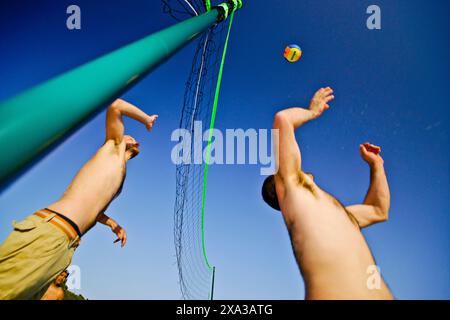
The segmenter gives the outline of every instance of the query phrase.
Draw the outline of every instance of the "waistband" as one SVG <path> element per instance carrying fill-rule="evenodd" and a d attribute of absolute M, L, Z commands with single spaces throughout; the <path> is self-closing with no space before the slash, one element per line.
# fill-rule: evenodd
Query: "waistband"
<path fill-rule="evenodd" d="M 77 225 L 73 221 L 61 214 L 52 210 L 47 208 L 40 210 L 35 213 L 34 214 L 44 219 L 50 217 L 48 216 L 55 215 L 49 222 L 53 224 L 61 230 L 67 235 L 70 240 L 74 240 L 81 237 L 81 233 Z"/>

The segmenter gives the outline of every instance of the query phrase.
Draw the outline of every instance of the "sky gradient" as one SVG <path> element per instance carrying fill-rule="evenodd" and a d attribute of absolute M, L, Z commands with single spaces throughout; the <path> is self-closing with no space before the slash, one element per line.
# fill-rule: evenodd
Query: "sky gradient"
<path fill-rule="evenodd" d="M 345 204 L 362 202 L 369 183 L 369 167 L 359 158 L 358 145 L 366 140 L 381 146 L 392 194 L 390 221 L 366 229 L 364 233 L 384 277 L 398 299 L 450 299 L 449 191 L 449 70 L 448 15 L 450 3 L 444 0 L 422 1 L 291 0 L 277 1 L 250 1 L 236 15 L 230 40 L 216 122 L 216 128 L 270 128 L 274 112 L 285 107 L 305 106 L 317 88 L 329 85 L 335 89 L 336 100 L 324 116 L 300 129 L 297 134 L 305 170 L 314 173 L 317 183 Z M 138 123 L 126 119 L 126 131 L 141 142 L 141 155 L 129 163 L 126 183 L 120 198 L 107 210 L 128 232 L 129 241 L 125 249 L 113 244 L 114 236 L 105 226 L 98 226 L 85 236 L 72 261 L 81 268 L 82 294 L 91 299 L 180 299 L 180 294 L 173 241 L 173 211 L 175 196 L 175 168 L 170 159 L 173 144 L 169 136 L 179 123 L 185 82 L 190 71 L 195 44 L 191 44 L 123 96 L 147 112 L 159 114 L 158 123 L 150 134 Z M 175 23 L 168 15 L 163 14 L 160 0 L 76 1 L 82 11 L 82 31 L 68 31 L 65 26 L 67 1 L 7 1 L 0 3 L 0 96 L 1 100 L 126 44 Z M 262 202 L 260 190 L 263 179 L 257 165 L 218 165 L 210 167 L 206 208 L 206 245 L 209 261 L 217 268 L 215 298 L 220 299 L 303 299 L 304 287 L 292 253 L 289 238 L 281 216 Z M 0 193 L 0 242 L 11 232 L 11 221 L 21 219 L 54 201 L 61 195 L 75 174 L 104 141 L 104 116 L 102 112 Z M 382 12 L 382 30 L 371 31 L 366 28 L 366 8 L 372 4 L 380 5 Z M 290 64 L 283 59 L 283 48 L 292 42 L 301 46 L 304 54 L 298 63 Z"/>

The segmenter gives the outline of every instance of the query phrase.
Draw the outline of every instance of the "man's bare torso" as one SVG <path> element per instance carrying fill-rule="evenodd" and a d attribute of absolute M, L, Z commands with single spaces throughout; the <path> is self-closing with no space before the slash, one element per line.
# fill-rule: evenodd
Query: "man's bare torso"
<path fill-rule="evenodd" d="M 304 181 L 300 183 L 290 182 L 284 189 L 281 205 L 282 211 L 290 232 L 296 257 L 305 281 L 306 299 L 345 299 L 357 297 L 361 299 L 383 299 L 392 298 L 389 290 L 383 281 L 380 289 L 370 290 L 367 285 L 369 275 L 367 271 L 369 266 L 376 265 L 371 252 L 358 226 L 345 209 L 337 200 L 314 184 L 311 178 L 301 173 L 299 175 Z"/>
<path fill-rule="evenodd" d="M 45 294 L 42 296 L 41 300 L 63 300 L 64 298 L 64 290 L 60 287 L 56 286 L 55 284 L 51 284 L 48 288 Z"/>
<path fill-rule="evenodd" d="M 58 201 L 48 207 L 64 215 L 76 223 L 82 233 L 85 233 L 88 229 L 94 225 L 98 214 L 102 212 L 116 194 L 122 184 L 124 178 L 126 167 L 126 144 L 123 142 L 116 146 L 113 140 L 108 140 L 86 164 L 81 168 L 64 194 Z"/>

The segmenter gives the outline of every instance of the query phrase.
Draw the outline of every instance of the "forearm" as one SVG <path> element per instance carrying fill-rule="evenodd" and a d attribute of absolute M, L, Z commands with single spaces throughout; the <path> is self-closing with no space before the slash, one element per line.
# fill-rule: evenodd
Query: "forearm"
<path fill-rule="evenodd" d="M 295 130 L 304 124 L 320 116 L 323 112 L 329 108 L 328 102 L 334 99 L 332 88 L 322 88 L 315 93 L 309 105 L 308 109 L 295 107 L 283 110 L 276 114 L 273 127 L 278 132 L 278 139 L 275 139 L 275 148 L 278 160 L 277 165 L 278 171 L 277 176 L 283 179 L 289 177 L 296 177 L 301 167 L 301 156 L 300 149 L 296 140 L 295 134 Z"/>
<path fill-rule="evenodd" d="M 117 99 L 111 106 L 111 107 L 116 109 L 122 116 L 126 116 L 144 124 L 146 124 L 147 121 L 149 117 L 146 113 L 135 106 L 121 99 Z"/>
<path fill-rule="evenodd" d="M 370 205 L 375 207 L 383 214 L 387 214 L 389 210 L 390 206 L 390 194 L 389 187 L 383 163 L 372 164 L 370 170 L 371 170 L 370 175 L 370 186 L 364 201 L 364 204 Z"/>
<path fill-rule="evenodd" d="M 277 113 L 274 127 L 278 126 L 277 125 L 277 118 L 281 122 L 286 122 L 292 126 L 294 130 L 317 117 L 315 113 L 308 109 L 295 107 L 296 108 L 291 108 L 283 110 Z M 278 127 L 283 128 L 279 124 Z"/>
<path fill-rule="evenodd" d="M 100 223 L 109 227 L 113 228 L 117 225 L 115 221 L 111 218 L 105 214 L 104 213 L 100 213 L 97 217 L 96 221 Z"/>

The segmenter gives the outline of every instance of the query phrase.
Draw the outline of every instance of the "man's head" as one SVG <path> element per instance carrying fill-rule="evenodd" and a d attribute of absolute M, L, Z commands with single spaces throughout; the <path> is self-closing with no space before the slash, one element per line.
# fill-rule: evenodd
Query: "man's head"
<path fill-rule="evenodd" d="M 132 159 L 138 155 L 140 151 L 139 148 L 140 144 L 131 136 L 127 135 L 125 135 L 123 139 L 126 144 L 127 160 L 131 160 Z"/>
<path fill-rule="evenodd" d="M 63 271 L 63 272 L 59 274 L 55 280 L 55 285 L 57 286 L 61 286 L 66 280 L 69 274 L 70 273 L 66 270 Z"/>
<path fill-rule="evenodd" d="M 264 182 L 262 188 L 262 196 L 264 200 L 268 205 L 274 209 L 279 211 L 281 210 L 279 204 L 275 186 L 275 177 L 276 176 L 272 175 L 268 177 L 267 177 Z"/>

